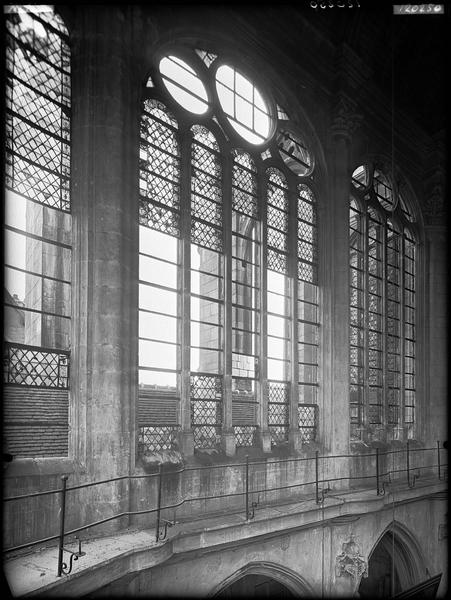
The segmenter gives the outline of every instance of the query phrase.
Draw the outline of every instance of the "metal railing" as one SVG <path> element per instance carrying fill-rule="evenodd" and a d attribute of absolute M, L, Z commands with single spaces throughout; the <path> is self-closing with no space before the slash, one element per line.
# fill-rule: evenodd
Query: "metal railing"
<path fill-rule="evenodd" d="M 437 470 L 437 478 L 443 481 L 447 476 L 446 464 L 442 462 L 441 451 L 445 451 L 438 440 L 435 447 L 425 448 L 411 447 L 409 440 L 403 449 L 380 452 L 379 447 L 373 452 L 362 454 L 325 455 L 321 457 L 318 450 L 313 457 L 297 457 L 272 460 L 268 463 L 267 459 L 250 461 L 247 455 L 244 463 L 222 464 L 203 466 L 185 467 L 164 471 L 163 464 L 159 465 L 157 472 L 143 475 L 128 475 L 67 487 L 68 475 L 61 476 L 61 489 L 32 493 L 4 498 L 4 502 L 20 501 L 35 497 L 56 494 L 60 494 L 59 519 L 59 534 L 5 549 L 3 553 L 10 553 L 58 539 L 58 553 L 57 576 L 70 574 L 74 562 L 86 554 L 81 549 L 81 539 L 75 536 L 78 541 L 78 551 L 69 550 L 64 547 L 64 541 L 66 537 L 122 517 L 129 517 L 135 515 L 156 514 L 155 531 L 155 542 L 162 542 L 167 536 L 168 529 L 176 523 L 162 518 L 162 511 L 169 509 L 175 509 L 182 506 L 187 502 L 213 500 L 223 498 L 244 497 L 244 513 L 247 522 L 255 518 L 255 511 L 260 503 L 260 494 L 310 486 L 315 490 L 314 499 L 317 504 L 322 504 L 332 482 L 371 480 L 370 485 L 375 487 L 376 496 L 385 495 L 387 483 L 393 483 L 392 476 L 405 473 L 407 486 L 413 489 L 422 469 Z M 68 492 L 113 482 L 149 479 L 157 478 L 157 505 L 153 508 L 142 510 L 127 511 L 66 531 L 65 527 L 66 513 L 66 501 Z M 205 496 L 186 497 L 175 503 L 162 506 L 163 482 L 164 476 L 208 469 L 230 469 L 244 466 L 244 479 L 243 490 Z M 307 462 L 314 462 L 315 477 L 313 481 L 305 481 L 274 487 L 263 487 L 259 489 L 251 489 L 250 465 L 265 464 L 265 469 L 269 465 Z M 335 460 L 341 458 L 375 459 L 374 473 L 369 475 L 362 474 L 340 477 L 320 478 L 320 461 Z M 405 454 L 405 468 L 394 468 L 381 471 L 381 457 L 385 457 Z M 436 452 L 436 462 L 411 466 L 412 453 L 429 452 Z M 63 560 L 65 551 L 69 554 L 69 565 Z M 257 495 L 257 501 L 251 499 Z"/>

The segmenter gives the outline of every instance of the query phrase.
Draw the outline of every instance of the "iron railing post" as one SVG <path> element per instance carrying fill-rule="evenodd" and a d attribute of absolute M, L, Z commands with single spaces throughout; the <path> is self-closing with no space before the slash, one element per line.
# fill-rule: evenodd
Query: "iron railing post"
<path fill-rule="evenodd" d="M 158 472 L 158 491 L 157 510 L 156 533 L 156 542 L 158 542 L 160 537 L 160 523 L 161 505 L 162 483 L 162 470 L 163 466 L 160 462 Z"/>
<path fill-rule="evenodd" d="M 245 488 L 246 510 L 246 518 L 248 521 L 249 517 L 249 457 L 250 456 L 246 455 L 246 460 L 245 481 Z"/>
<path fill-rule="evenodd" d="M 316 503 L 318 504 L 320 503 L 319 494 L 319 452 L 317 449 L 315 452 L 315 470 L 316 490 Z"/>
<path fill-rule="evenodd" d="M 407 481 L 409 488 L 410 486 L 410 453 L 409 440 L 407 440 L 406 449 L 406 459 L 407 477 Z"/>
<path fill-rule="evenodd" d="M 60 518 L 60 530 L 59 541 L 58 560 L 57 577 L 61 577 L 62 573 L 64 536 L 65 518 L 66 494 L 66 489 L 68 477 L 66 474 L 61 477 L 62 482 L 61 495 Z"/>
<path fill-rule="evenodd" d="M 438 464 L 438 477 L 440 481 L 441 479 L 441 471 L 440 452 L 440 441 L 437 441 L 437 456 Z"/>
<path fill-rule="evenodd" d="M 377 491 L 377 495 L 380 495 L 380 489 L 379 480 L 380 476 L 379 471 L 379 449 L 380 448 L 376 447 L 376 477 Z"/>

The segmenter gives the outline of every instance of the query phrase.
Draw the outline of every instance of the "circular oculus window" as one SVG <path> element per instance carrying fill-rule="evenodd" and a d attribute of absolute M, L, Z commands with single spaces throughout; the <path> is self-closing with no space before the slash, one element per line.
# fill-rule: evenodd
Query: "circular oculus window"
<path fill-rule="evenodd" d="M 368 169 L 366 165 L 361 165 L 356 168 L 352 174 L 352 179 L 354 186 L 358 189 L 365 189 L 368 185 L 369 180 L 369 176 Z"/>
<path fill-rule="evenodd" d="M 392 187 L 387 177 L 379 170 L 375 168 L 373 178 L 373 188 L 379 202 L 383 207 L 386 211 L 392 211 L 395 206 L 395 202 Z"/>
<path fill-rule="evenodd" d="M 271 127 L 271 118 L 268 107 L 259 91 L 252 82 L 235 69 L 227 65 L 221 65 L 216 72 L 216 88 L 220 104 L 229 122 L 236 132 L 249 142 L 256 145 L 263 143 L 268 139 Z"/>
<path fill-rule="evenodd" d="M 168 56 L 161 59 L 159 66 L 160 73 L 164 84 L 171 95 L 182 107 L 191 112 L 197 114 L 203 114 L 209 109 L 208 95 L 205 87 L 201 80 L 194 70 L 188 64 L 177 57 L 173 56 Z"/>
<path fill-rule="evenodd" d="M 303 176 L 310 174 L 313 169 L 313 161 L 309 152 L 305 144 L 300 136 L 288 130 L 282 130 L 279 134 L 277 140 L 280 155 L 285 163 L 296 175 Z"/>

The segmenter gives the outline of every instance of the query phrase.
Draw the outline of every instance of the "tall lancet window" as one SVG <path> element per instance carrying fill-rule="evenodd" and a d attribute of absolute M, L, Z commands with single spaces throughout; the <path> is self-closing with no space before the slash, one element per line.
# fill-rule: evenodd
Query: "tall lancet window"
<path fill-rule="evenodd" d="M 258 407 L 256 385 L 258 374 L 260 336 L 261 244 L 260 238 L 257 172 L 254 162 L 248 153 L 235 150 L 233 156 L 232 189 L 232 244 L 231 248 L 232 266 L 232 390 L 233 402 L 232 406 L 234 430 L 238 447 L 251 445 L 257 430 L 257 411 Z"/>
<path fill-rule="evenodd" d="M 291 309 L 292 281 L 288 272 L 289 241 L 288 236 L 289 207 L 287 179 L 277 170 L 271 167 L 268 171 L 267 198 L 267 274 L 267 332 L 268 412 L 268 422 L 273 443 L 288 440 L 291 372 Z"/>
<path fill-rule="evenodd" d="M 224 433 L 234 435 L 236 448 L 257 445 L 264 430 L 274 446 L 289 442 L 289 431 L 300 431 L 305 442 L 317 436 L 318 330 L 316 204 L 313 154 L 300 127 L 281 109 L 268 86 L 259 83 L 257 75 L 211 51 L 185 47 L 157 54 L 144 93 L 141 127 L 139 216 L 140 230 L 139 373 L 139 450 L 144 453 L 175 449 L 179 433 L 192 433 L 195 450 L 210 452 L 220 449 Z"/>
<path fill-rule="evenodd" d="M 68 452 L 68 399 L 70 360 L 71 274 L 70 134 L 70 56 L 67 30 L 62 20 L 49 5 L 11 5 L 6 8 L 6 126 L 5 263 L 4 382 L 6 386 L 5 437 L 8 450 L 17 457 L 66 456 Z"/>
<path fill-rule="evenodd" d="M 190 387 L 191 421 L 194 432 L 194 442 L 196 448 L 210 448 L 220 444 L 223 402 L 224 346 L 224 257 L 222 163 L 219 147 L 215 137 L 209 130 L 201 126 L 194 126 L 192 130 L 191 159 L 191 268 L 190 276 L 191 290 L 190 319 L 191 323 L 190 334 L 191 345 L 190 362 Z"/>
<path fill-rule="evenodd" d="M 350 206 L 350 401 L 351 439 L 357 441 L 389 441 L 414 438 L 416 421 L 415 374 L 416 339 L 415 328 L 416 288 L 416 247 L 417 231 L 411 211 L 399 188 L 381 164 L 359 166 L 353 173 Z"/>

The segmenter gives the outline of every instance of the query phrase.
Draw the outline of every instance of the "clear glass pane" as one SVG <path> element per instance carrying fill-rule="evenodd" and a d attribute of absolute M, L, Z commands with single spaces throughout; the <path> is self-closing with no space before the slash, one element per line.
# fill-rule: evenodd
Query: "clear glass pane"
<path fill-rule="evenodd" d="M 191 271 L 191 293 L 200 295 L 215 299 L 221 299 L 223 294 L 223 281 L 221 277 L 198 272 L 199 271 Z"/>
<path fill-rule="evenodd" d="M 139 284 L 139 307 L 142 309 L 160 312 L 164 314 L 175 315 L 177 314 L 177 292 L 175 291 L 163 290 L 149 285 Z"/>
<path fill-rule="evenodd" d="M 177 369 L 177 346 L 158 342 L 154 342 L 143 340 L 139 340 L 139 363 L 141 367 L 148 367 L 160 369 Z"/>
<path fill-rule="evenodd" d="M 145 227 L 141 226 L 139 228 L 139 252 L 150 255 L 154 257 L 161 258 L 172 262 L 177 263 L 178 240 L 172 236 Z"/>
<path fill-rule="evenodd" d="M 159 66 L 163 81 L 168 90 L 177 102 L 186 109 L 197 114 L 202 114 L 208 110 L 208 96 L 205 88 L 202 82 L 193 69 L 185 62 L 175 57 L 169 56 L 162 59 Z"/>
<path fill-rule="evenodd" d="M 273 358 L 284 360 L 288 360 L 290 356 L 290 351 L 288 340 L 284 339 L 275 338 L 269 335 L 268 334 L 267 343 L 267 347 L 268 357 Z"/>
<path fill-rule="evenodd" d="M 208 349 L 221 350 L 222 342 L 222 327 L 210 324 L 194 322 L 192 320 L 191 325 L 191 345 Z"/>
<path fill-rule="evenodd" d="M 288 362 L 268 358 L 268 379 L 278 381 L 285 381 L 289 380 L 290 376 L 290 367 Z"/>
<path fill-rule="evenodd" d="M 177 393 L 177 372 L 152 371 L 143 369 L 139 369 L 138 372 L 139 387 L 142 389 L 151 388 L 157 389 L 166 388 L 170 391 Z"/>
<path fill-rule="evenodd" d="M 262 143 L 268 136 L 270 129 L 270 119 L 268 109 L 261 95 L 255 88 L 251 81 L 228 65 L 221 65 L 217 71 L 216 76 L 216 88 L 221 106 L 228 117 L 229 122 L 236 131 L 249 142 L 255 144 Z M 235 97 L 232 100 L 231 91 Z"/>
<path fill-rule="evenodd" d="M 191 296 L 191 319 L 194 320 L 221 326 L 223 323 L 223 312 L 222 305 L 219 303 L 206 300 L 195 296 Z"/>
<path fill-rule="evenodd" d="M 267 315 L 267 325 L 268 335 L 272 335 L 280 337 L 289 338 L 290 328 L 290 323 L 289 319 L 277 316 L 271 315 Z"/>
<path fill-rule="evenodd" d="M 142 338 L 148 338 L 175 343 L 177 342 L 177 317 L 164 316 L 160 314 L 147 313 L 140 310 L 139 317 L 139 336 Z"/>
<path fill-rule="evenodd" d="M 238 121 L 243 125 L 252 130 L 253 124 L 252 120 L 253 114 L 253 110 L 252 105 L 248 101 L 236 96 L 236 111 L 235 116 Z"/>
<path fill-rule="evenodd" d="M 139 257 L 139 267 L 140 279 L 152 283 L 173 288 L 177 288 L 177 265 L 172 264 L 145 256 L 141 255 Z"/>
<path fill-rule="evenodd" d="M 218 374 L 222 373 L 223 356 L 221 351 L 200 349 L 196 347 L 191 347 L 190 357 L 191 363 L 191 371 L 205 373 Z"/>

